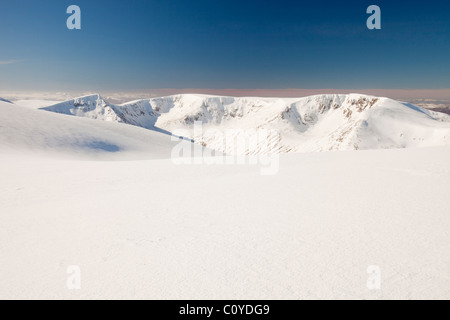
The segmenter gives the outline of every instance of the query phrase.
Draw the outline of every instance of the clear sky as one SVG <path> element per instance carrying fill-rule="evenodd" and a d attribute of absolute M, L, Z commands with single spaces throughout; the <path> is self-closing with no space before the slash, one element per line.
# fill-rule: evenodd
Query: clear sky
<path fill-rule="evenodd" d="M 0 0 L 0 90 L 134 90 L 164 88 L 227 88 L 246 89 L 327 88 L 378 89 L 435 89 L 450 88 L 450 0 L 407 1 L 363 0 L 304 1 L 202 0 L 126 0 L 70 0 Z M 368 30 L 366 8 L 373 4 L 380 5 L 382 12 L 382 30 Z M 82 13 L 82 30 L 67 30 L 67 7 L 72 4 L 80 6 Z"/>

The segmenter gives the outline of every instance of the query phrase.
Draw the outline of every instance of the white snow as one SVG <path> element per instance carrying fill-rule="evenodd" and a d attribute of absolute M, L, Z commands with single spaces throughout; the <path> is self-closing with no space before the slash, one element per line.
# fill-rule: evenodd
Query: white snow
<path fill-rule="evenodd" d="M 18 105 L 27 107 L 35 109 L 45 108 L 46 107 L 60 103 L 61 103 L 61 101 L 55 100 L 42 100 L 34 99 L 32 100 L 14 100 L 14 103 Z"/>
<path fill-rule="evenodd" d="M 174 165 L 169 157 L 173 145 L 168 135 L 128 125 L 67 116 L 0 102 L 0 299 L 105 299 L 120 298 L 165 299 L 382 299 L 450 299 L 450 205 L 447 198 L 450 185 L 450 147 L 288 154 L 282 155 L 278 175 L 261 177 L 258 165 Z M 391 124 L 400 122 L 405 135 L 419 134 L 428 141 L 440 139 L 446 123 L 431 119 L 430 115 L 410 108 L 390 109 L 381 105 L 378 111 L 367 119 L 374 134 L 381 135 Z M 375 265 L 381 269 L 381 290 L 370 291 L 367 286 L 367 267 Z M 68 266 L 79 266 L 81 271 L 81 290 L 70 290 L 66 287 Z M 259 106 L 252 98 L 251 106 L 259 110 Z"/>

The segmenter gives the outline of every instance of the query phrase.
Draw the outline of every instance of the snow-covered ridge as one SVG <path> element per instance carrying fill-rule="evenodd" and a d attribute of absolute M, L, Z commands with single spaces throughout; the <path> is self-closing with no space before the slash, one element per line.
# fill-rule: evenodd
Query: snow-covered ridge
<path fill-rule="evenodd" d="M 95 159 L 115 159 L 119 160 L 126 159 L 159 159 L 170 158 L 171 152 L 175 143 L 171 142 L 170 136 L 153 131 L 131 126 L 126 126 L 115 123 L 97 122 L 86 119 L 70 117 L 48 112 L 44 112 L 16 104 L 12 104 L 0 101 L 0 155 L 21 152 L 19 151 L 32 152 L 60 157 Z"/>
<path fill-rule="evenodd" d="M 246 97 L 240 98 L 187 94 L 134 101 L 120 105 L 111 104 L 99 95 L 93 95 L 77 98 L 42 109 L 49 111 L 101 120 L 129 124 L 152 130 L 171 132 L 181 129 L 188 130 L 185 136 L 211 148 L 226 152 L 233 152 L 208 133 L 208 129 L 216 129 L 223 132 L 230 129 L 240 130 L 261 129 L 277 130 L 279 134 L 276 143 L 276 151 L 281 152 L 304 152 L 317 151 L 420 147 L 442 145 L 450 145 L 450 116 L 386 98 L 382 98 L 358 94 L 340 95 L 320 95 L 301 98 L 266 98 Z M 203 123 L 204 133 L 202 137 L 194 137 L 193 130 L 195 121 Z"/>

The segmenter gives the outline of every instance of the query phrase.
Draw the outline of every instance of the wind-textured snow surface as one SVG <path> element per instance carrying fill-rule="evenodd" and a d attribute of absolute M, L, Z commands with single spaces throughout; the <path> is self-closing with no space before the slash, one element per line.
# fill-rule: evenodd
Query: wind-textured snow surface
<path fill-rule="evenodd" d="M 386 98 L 381 98 L 357 94 L 343 95 L 322 95 L 296 99 L 244 98 L 221 97 L 187 94 L 136 101 L 120 105 L 112 105 L 98 95 L 82 97 L 45 108 L 45 110 L 94 119 L 130 124 L 154 130 L 158 129 L 167 132 L 178 132 L 181 128 L 187 138 L 216 150 L 228 153 L 234 151 L 228 149 L 221 139 L 216 139 L 213 129 L 223 132 L 230 129 L 243 131 L 253 129 L 265 129 L 276 130 L 278 134 L 273 150 L 280 153 L 343 150 L 405 148 L 450 145 L 450 116 L 427 110 L 408 103 L 403 103 Z M 202 122 L 204 131 L 201 137 L 194 136 L 194 122 Z M 245 153 L 252 153 L 248 148 Z"/>
<path fill-rule="evenodd" d="M 450 186 L 450 148 L 436 148 L 283 155 L 278 175 L 270 177 L 260 176 L 258 168 L 247 166 L 175 166 L 168 160 L 124 161 L 67 161 L 35 157 L 2 155 L 0 159 L 0 299 L 65 299 L 386 299 L 450 299 L 450 206 L 447 200 Z M 81 291 L 67 289 L 67 268 L 74 265 L 81 269 Z M 370 275 L 366 273 L 369 266 L 378 266 L 381 271 L 381 290 L 370 291 L 366 285 Z"/>

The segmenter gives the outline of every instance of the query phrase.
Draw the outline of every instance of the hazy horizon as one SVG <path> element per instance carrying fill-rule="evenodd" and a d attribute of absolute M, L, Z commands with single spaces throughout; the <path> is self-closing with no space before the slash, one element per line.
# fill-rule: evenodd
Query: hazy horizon
<path fill-rule="evenodd" d="M 220 89 L 190 88 L 186 89 L 168 88 L 162 89 L 135 90 L 121 91 L 94 90 L 80 91 L 44 91 L 22 90 L 0 90 L 0 97 L 19 100 L 24 99 L 63 100 L 93 94 L 99 94 L 106 98 L 112 99 L 116 102 L 127 102 L 133 100 L 181 94 L 197 94 L 240 97 L 256 97 L 279 98 L 298 98 L 315 95 L 326 94 L 345 94 L 356 93 L 384 97 L 411 102 L 422 101 L 429 101 L 433 103 L 450 103 L 450 89 L 434 90 L 421 90 L 417 89 L 413 90 L 377 89 L 283 89 L 279 90 L 257 89 Z"/>

